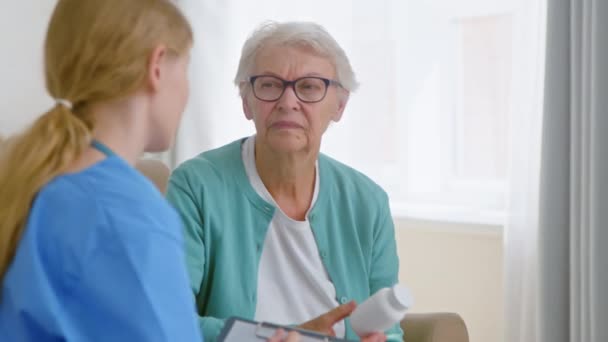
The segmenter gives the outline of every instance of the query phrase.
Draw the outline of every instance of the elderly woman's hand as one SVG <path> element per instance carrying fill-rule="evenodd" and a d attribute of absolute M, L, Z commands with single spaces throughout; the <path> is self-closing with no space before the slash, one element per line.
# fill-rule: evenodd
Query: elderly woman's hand
<path fill-rule="evenodd" d="M 380 332 L 376 332 L 376 333 L 371 334 L 364 337 L 361 337 L 361 342 L 384 342 L 388 339 L 387 338 L 385 334 Z"/>
<path fill-rule="evenodd" d="M 299 342 L 300 340 L 300 336 L 297 332 L 293 331 L 291 331 L 283 340 L 284 332 L 282 329 L 278 329 L 275 333 L 271 338 L 266 341 L 269 342 Z M 371 342 L 373 341 L 369 341 L 367 342 Z"/>
<path fill-rule="evenodd" d="M 356 304 L 353 300 L 351 302 L 341 305 L 314 319 L 302 324 L 298 328 L 312 331 L 327 335 L 334 336 L 336 335 L 333 327 L 335 324 L 349 316 L 354 310 L 356 308 Z"/>

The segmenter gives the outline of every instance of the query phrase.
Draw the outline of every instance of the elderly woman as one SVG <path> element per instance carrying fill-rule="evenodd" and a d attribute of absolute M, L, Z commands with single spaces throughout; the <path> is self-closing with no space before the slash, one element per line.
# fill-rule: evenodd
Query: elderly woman
<path fill-rule="evenodd" d="M 204 153 L 178 167 L 171 176 L 167 197 L 181 213 L 184 222 L 188 267 L 200 317 L 200 326 L 207 340 L 215 340 L 226 318 L 232 316 L 291 325 L 351 339 L 358 338 L 346 318 L 356 306 L 382 288 L 394 285 L 398 280 L 398 259 L 393 225 L 386 193 L 366 176 L 319 152 L 322 138 L 330 123 L 341 119 L 350 94 L 357 85 L 349 60 L 339 45 L 321 26 L 311 23 L 290 22 L 265 24 L 255 31 L 245 43 L 235 81 L 240 90 L 245 117 L 254 123 L 257 134 Z M 402 341 L 402 330 L 396 325 L 386 332 L 365 339 Z"/>

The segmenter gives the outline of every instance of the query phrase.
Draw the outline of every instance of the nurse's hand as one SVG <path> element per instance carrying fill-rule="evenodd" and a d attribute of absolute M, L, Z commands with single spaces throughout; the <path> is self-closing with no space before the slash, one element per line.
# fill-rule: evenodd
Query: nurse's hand
<path fill-rule="evenodd" d="M 333 326 L 347 317 L 353 312 L 356 307 L 356 303 L 352 300 L 351 302 L 341 305 L 316 318 L 301 325 L 297 328 L 308 330 L 335 337 L 336 335 Z"/>
<path fill-rule="evenodd" d="M 284 338 L 285 333 L 282 329 L 278 329 L 275 333 L 271 338 L 266 341 L 269 342 L 299 342 L 300 340 L 300 336 L 297 332 L 293 331 L 292 331 Z M 372 342 L 374 341 L 370 341 L 368 342 Z"/>

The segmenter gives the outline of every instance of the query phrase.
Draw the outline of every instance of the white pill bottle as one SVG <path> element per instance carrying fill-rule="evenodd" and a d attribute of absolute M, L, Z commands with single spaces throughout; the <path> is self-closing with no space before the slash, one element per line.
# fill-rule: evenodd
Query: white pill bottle
<path fill-rule="evenodd" d="M 384 288 L 378 291 L 364 302 L 358 305 L 354 312 L 350 316 L 351 325 L 354 331 L 360 336 L 364 336 L 376 332 L 383 332 L 402 320 L 412 304 L 412 298 L 408 289 L 398 284 L 390 288 Z"/>

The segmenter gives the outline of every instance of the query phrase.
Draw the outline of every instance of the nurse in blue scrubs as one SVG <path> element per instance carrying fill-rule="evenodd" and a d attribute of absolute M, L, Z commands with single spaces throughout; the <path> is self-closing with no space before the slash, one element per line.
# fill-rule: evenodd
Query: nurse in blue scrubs
<path fill-rule="evenodd" d="M 46 87 L 56 104 L 2 150 L 0 165 L 0 341 L 201 341 L 185 267 L 180 218 L 152 184 L 132 167 L 143 152 L 163 151 L 171 145 L 188 95 L 187 73 L 192 37 L 190 26 L 180 11 L 169 0 L 59 0 L 50 21 L 45 43 Z"/>

